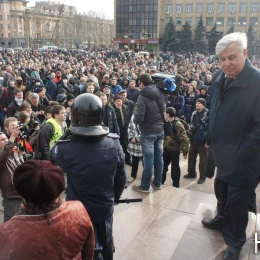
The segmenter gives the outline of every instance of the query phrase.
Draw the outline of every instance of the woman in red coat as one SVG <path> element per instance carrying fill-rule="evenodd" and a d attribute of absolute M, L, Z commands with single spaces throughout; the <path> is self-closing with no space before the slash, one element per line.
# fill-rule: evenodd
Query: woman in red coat
<path fill-rule="evenodd" d="M 7 222 L 0 226 L 0 260 L 15 259 L 40 260 L 53 259 L 51 260 L 70 259 L 80 260 L 78 259 L 92 260 L 94 253 L 94 234 L 92 224 L 88 214 L 84 206 L 78 201 L 63 202 L 59 197 L 65 186 L 64 174 L 61 169 L 53 165 L 48 161 L 43 161 L 29 160 L 16 168 L 13 178 L 14 185 L 16 190 L 25 200 L 21 211 Z"/>

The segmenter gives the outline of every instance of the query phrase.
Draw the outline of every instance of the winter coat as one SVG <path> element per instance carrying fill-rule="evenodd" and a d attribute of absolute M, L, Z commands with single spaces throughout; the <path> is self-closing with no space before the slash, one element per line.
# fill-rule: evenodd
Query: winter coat
<path fill-rule="evenodd" d="M 135 115 L 133 115 L 130 120 L 128 128 L 128 141 L 129 139 L 127 150 L 129 154 L 138 157 L 142 157 L 143 155 L 141 146 L 140 141 L 140 137 L 141 133 L 138 125 L 133 122 L 134 116 Z M 131 142 L 132 138 L 133 139 L 134 139 L 138 142 L 136 143 Z"/>
<path fill-rule="evenodd" d="M 166 114 L 165 113 L 165 93 L 154 86 L 150 84 L 140 91 L 137 102 L 137 106 L 134 112 L 134 123 L 139 124 L 140 129 L 142 133 L 148 134 L 155 133 L 159 133 L 164 130 L 164 121 L 162 117 L 162 113 Z"/>
<path fill-rule="evenodd" d="M 259 86 L 260 78 L 260 73 L 258 69 L 253 66 L 247 58 L 244 67 L 229 86 L 223 91 L 225 76 L 221 70 L 217 71 L 213 78 L 211 88 L 210 105 L 211 109 L 210 112 L 208 136 L 208 141 L 218 172 L 218 178 L 235 185 L 245 185 L 254 182 L 259 178 L 260 170 L 260 101 L 260 90 Z"/>
<path fill-rule="evenodd" d="M 57 94 L 58 96 L 57 91 L 57 86 L 55 82 L 53 80 L 52 76 L 50 75 L 47 76 L 46 86 L 46 90 L 49 95 L 50 95 L 52 100 L 56 100 Z"/>
<path fill-rule="evenodd" d="M 116 134 L 120 135 L 119 127 L 118 126 L 116 114 L 113 107 L 107 104 L 106 106 L 105 104 L 104 116 L 103 123 L 109 128 L 109 132 L 112 133 L 118 133 Z"/>
<path fill-rule="evenodd" d="M 60 141 L 55 145 L 51 151 L 51 157 L 53 161 L 67 173 L 67 193 L 66 200 L 77 200 L 81 201 L 87 210 L 93 224 L 102 222 L 110 218 L 114 211 L 114 201 L 119 199 L 124 189 L 126 181 L 126 176 L 124 160 L 124 155 L 118 139 L 108 137 L 98 138 L 93 137 L 89 138 L 81 136 L 72 135 L 68 137 L 70 140 Z"/>
<path fill-rule="evenodd" d="M 15 98 L 14 95 L 15 88 L 13 87 L 7 87 L 9 88 L 4 88 L 4 91 L 1 98 L 1 104 L 3 108 L 7 108 L 12 101 L 14 101 Z"/>
<path fill-rule="evenodd" d="M 113 86 L 111 84 L 110 88 L 110 92 L 114 95 L 118 94 L 122 89 L 123 88 L 119 85 Z"/>
<path fill-rule="evenodd" d="M 7 108 L 6 115 L 8 117 L 13 117 L 17 111 L 18 111 L 20 106 L 17 104 L 16 100 L 15 100 L 11 102 Z"/>
<path fill-rule="evenodd" d="M 191 93 L 190 95 L 189 91 L 186 91 L 184 97 L 185 100 L 184 115 L 187 121 L 190 122 L 192 113 L 193 113 L 194 110 L 195 112 L 196 106 L 196 95 L 195 93 Z"/>
<path fill-rule="evenodd" d="M 17 215 L 0 227 L 0 246 L 1 250 L 0 255 L 0 259 L 8 259 L 12 258 L 19 259 L 36 259 L 40 260 L 49 259 L 72 259 L 93 260 L 95 240 L 91 221 L 83 205 L 78 201 L 74 201 L 72 202 L 63 202 L 62 205 L 53 211 L 48 213 L 48 218 L 47 219 L 45 214 L 37 215 Z M 51 222 L 48 225 L 48 220 Z"/>
<path fill-rule="evenodd" d="M 128 88 L 126 89 L 127 91 L 127 99 L 133 101 L 135 103 L 137 102 L 137 98 L 138 98 L 140 91 L 136 88 L 132 89 Z"/>
<path fill-rule="evenodd" d="M 23 157 L 20 155 L 16 153 L 14 155 L 13 150 L 13 149 L 15 145 L 14 143 L 9 142 L 5 144 L 5 145 L 0 151 L 0 187 L 3 199 L 4 198 L 20 198 L 21 200 L 21 197 L 15 190 L 13 183 L 13 175 L 14 171 L 17 167 L 19 165 L 24 162 L 23 161 Z"/>
<path fill-rule="evenodd" d="M 181 117 L 183 115 L 184 109 L 184 97 L 181 95 L 175 96 L 175 97 L 171 95 L 167 97 L 166 103 L 166 107 L 174 107 L 176 111 L 176 117 Z"/>

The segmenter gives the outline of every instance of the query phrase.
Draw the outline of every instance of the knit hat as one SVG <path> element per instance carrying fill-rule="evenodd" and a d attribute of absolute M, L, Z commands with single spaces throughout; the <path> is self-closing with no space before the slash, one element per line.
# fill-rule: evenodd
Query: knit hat
<path fill-rule="evenodd" d="M 119 99 L 122 100 L 122 97 L 119 95 L 115 95 L 114 100 L 115 101 Z"/>
<path fill-rule="evenodd" d="M 37 205 L 41 205 L 45 203 L 48 203 L 56 199 L 61 194 L 65 187 L 65 183 L 64 174 L 62 170 L 58 167 L 52 165 L 52 163 L 46 160 L 28 160 L 22 164 L 17 167 L 14 172 L 13 179 L 15 189 L 24 199 Z"/>
<path fill-rule="evenodd" d="M 122 90 L 118 92 L 119 95 L 127 93 L 127 91 L 126 90 Z"/>
<path fill-rule="evenodd" d="M 58 94 L 56 98 L 56 102 L 57 101 L 60 103 L 64 102 L 66 100 L 66 96 L 61 94 Z"/>
<path fill-rule="evenodd" d="M 68 93 L 66 99 L 67 97 L 67 101 L 70 101 L 71 99 L 75 99 L 75 96 L 73 94 L 69 93 L 69 95 Z"/>
<path fill-rule="evenodd" d="M 36 92 L 37 94 L 41 92 L 42 92 L 43 89 L 39 87 L 40 88 L 36 88 L 35 90 L 35 94 Z"/>
<path fill-rule="evenodd" d="M 206 100 L 203 98 L 199 98 L 195 101 L 200 103 L 205 106 L 206 106 Z"/>

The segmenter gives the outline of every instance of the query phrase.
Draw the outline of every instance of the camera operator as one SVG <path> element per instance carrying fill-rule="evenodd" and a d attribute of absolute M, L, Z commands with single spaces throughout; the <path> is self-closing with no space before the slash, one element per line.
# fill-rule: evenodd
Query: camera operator
<path fill-rule="evenodd" d="M 21 133 L 20 128 L 17 123 L 18 123 L 17 118 L 8 118 L 5 122 L 5 128 L 8 133 L 10 137 L 8 138 L 4 132 L 0 132 L 0 187 L 3 199 L 2 204 L 4 208 L 4 222 L 8 221 L 11 218 L 18 212 L 20 211 L 22 200 L 21 196 L 14 190 L 12 178 L 14 171 L 18 166 L 24 162 L 22 155 L 18 152 L 16 144 L 17 137 Z"/>
<path fill-rule="evenodd" d="M 40 120 L 37 118 L 36 113 L 32 111 L 31 104 L 26 101 L 25 100 L 19 108 L 19 112 L 16 113 L 14 117 L 18 118 L 19 120 L 20 121 L 21 121 L 20 116 L 20 115 L 22 112 L 26 112 L 28 113 L 30 118 L 29 122 L 27 126 L 29 136 L 30 136 L 37 130 L 38 130 L 40 124 Z M 24 124 L 25 123 L 21 122 L 22 123 Z"/>
<path fill-rule="evenodd" d="M 33 150 L 31 146 L 27 141 L 27 137 L 28 135 L 26 126 L 22 125 L 19 125 L 18 122 L 17 118 L 13 117 L 10 117 L 6 119 L 4 123 L 5 131 L 8 138 L 12 135 L 13 128 L 14 130 L 16 126 L 19 126 L 20 132 L 19 136 L 15 139 L 15 143 L 17 147 L 18 152 L 23 156 L 24 160 L 27 160 L 32 158 L 33 154 Z"/>

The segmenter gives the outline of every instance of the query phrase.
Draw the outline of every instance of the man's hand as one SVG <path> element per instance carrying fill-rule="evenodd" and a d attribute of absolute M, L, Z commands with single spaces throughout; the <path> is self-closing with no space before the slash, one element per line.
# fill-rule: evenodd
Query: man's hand
<path fill-rule="evenodd" d="M 209 147 L 209 145 L 207 145 L 207 142 L 204 146 L 204 148 L 208 149 Z"/>
<path fill-rule="evenodd" d="M 137 142 L 135 138 L 133 138 L 132 137 L 131 142 L 136 144 Z"/>
<path fill-rule="evenodd" d="M 21 132 L 20 129 L 23 127 L 21 126 L 16 126 L 13 130 L 9 139 L 10 142 L 14 143 L 15 141 L 15 140 Z"/>

